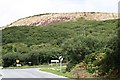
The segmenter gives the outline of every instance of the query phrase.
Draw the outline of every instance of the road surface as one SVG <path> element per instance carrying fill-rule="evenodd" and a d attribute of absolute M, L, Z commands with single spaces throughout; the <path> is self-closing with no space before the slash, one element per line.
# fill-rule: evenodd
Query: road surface
<path fill-rule="evenodd" d="M 30 68 L 28 69 L 0 69 L 0 74 L 2 74 L 2 77 L 0 78 L 67 78 L 65 77 L 56 75 L 51 73 L 41 71 L 40 72 L 38 68 Z"/>

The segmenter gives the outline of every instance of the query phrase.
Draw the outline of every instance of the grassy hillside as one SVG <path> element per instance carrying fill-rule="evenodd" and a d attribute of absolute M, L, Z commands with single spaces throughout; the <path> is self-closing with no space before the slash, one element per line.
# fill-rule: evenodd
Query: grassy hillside
<path fill-rule="evenodd" d="M 115 31 L 117 26 L 117 22 L 116 20 L 100 21 L 93 21 L 81 20 L 77 22 L 69 22 L 63 23 L 59 23 L 49 26 L 26 26 L 14 27 L 16 26 L 9 28 L 7 28 L 3 30 L 3 45 L 6 44 L 11 43 L 20 42 L 24 43 L 28 45 L 44 43 L 56 44 L 59 41 L 61 41 L 61 43 L 66 39 L 71 38 L 75 36 L 79 36 L 81 35 L 86 37 L 87 36 L 93 36 L 102 40 L 102 39 L 106 39 L 112 37 L 116 31 Z"/>
<path fill-rule="evenodd" d="M 2 52 L 3 58 L 3 63 L 4 67 L 10 66 L 14 66 L 15 64 L 15 60 L 18 59 L 22 62 L 20 63 L 24 65 L 28 64 L 29 60 L 34 65 L 48 63 L 51 59 L 55 59 L 59 57 L 60 55 L 64 56 L 64 62 L 68 63 L 66 70 L 69 71 L 71 71 L 76 64 L 80 64 L 79 63 L 84 61 L 86 65 L 90 65 L 93 64 L 95 68 L 95 66 L 100 66 L 101 69 L 99 74 L 101 75 L 105 75 L 105 73 L 108 73 L 111 68 L 111 65 L 110 68 L 106 71 L 101 71 L 103 70 L 100 65 L 101 60 L 95 59 L 92 58 L 96 57 L 104 60 L 106 55 L 110 53 L 110 51 L 108 43 L 115 37 L 116 37 L 116 32 L 118 24 L 117 20 L 109 20 L 103 21 L 87 20 L 81 19 L 75 22 L 67 22 L 57 23 L 47 26 L 16 26 L 10 27 L 2 30 L 3 38 L 3 48 Z M 87 66 L 87 68 L 86 70 L 91 73 L 95 73 L 96 69 L 91 68 Z M 93 59 L 92 61 L 90 60 Z"/>

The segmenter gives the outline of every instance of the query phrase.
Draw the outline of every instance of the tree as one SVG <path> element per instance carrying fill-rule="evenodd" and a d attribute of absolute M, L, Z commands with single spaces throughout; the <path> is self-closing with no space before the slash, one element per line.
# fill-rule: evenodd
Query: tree
<path fill-rule="evenodd" d="M 100 41 L 95 38 L 90 36 L 84 37 L 80 37 L 82 36 L 78 37 L 75 37 L 77 38 L 67 40 L 63 45 L 63 49 L 65 53 L 66 50 L 67 53 L 63 56 L 68 56 L 69 62 L 67 70 L 68 69 L 69 72 L 71 68 L 76 64 L 82 61 L 85 57 L 85 55 L 87 55 L 91 53 L 97 51 L 95 50 L 99 50 L 102 46 L 101 47 L 102 43 Z"/>

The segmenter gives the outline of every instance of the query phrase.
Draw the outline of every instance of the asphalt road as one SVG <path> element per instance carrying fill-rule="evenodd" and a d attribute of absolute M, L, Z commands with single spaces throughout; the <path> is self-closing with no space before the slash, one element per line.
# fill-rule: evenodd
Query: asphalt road
<path fill-rule="evenodd" d="M 56 75 L 51 73 L 41 71 L 40 72 L 38 68 L 31 68 L 27 69 L 0 69 L 0 74 L 2 74 L 1 78 L 67 78 L 65 77 Z"/>

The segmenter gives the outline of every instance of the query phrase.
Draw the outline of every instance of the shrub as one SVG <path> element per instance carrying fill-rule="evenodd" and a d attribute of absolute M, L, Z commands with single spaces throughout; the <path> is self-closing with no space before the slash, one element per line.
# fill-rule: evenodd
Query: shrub
<path fill-rule="evenodd" d="M 16 62 L 16 61 L 18 58 L 19 54 L 15 53 L 8 53 L 4 55 L 3 55 L 2 59 L 3 57 L 3 67 L 5 67 L 14 66 Z"/>
<path fill-rule="evenodd" d="M 67 51 L 67 55 L 70 61 L 70 64 L 69 62 L 67 67 L 69 68 L 67 69 L 72 68 L 72 64 L 73 65 L 72 63 L 77 64 L 78 63 L 82 61 L 85 57 L 85 55 L 87 55 L 91 53 L 91 52 L 95 52 L 95 51 L 100 49 L 102 47 L 100 42 L 96 39 L 91 37 L 78 37 L 80 38 L 71 39 L 64 43 L 63 46 L 63 50 Z"/>

